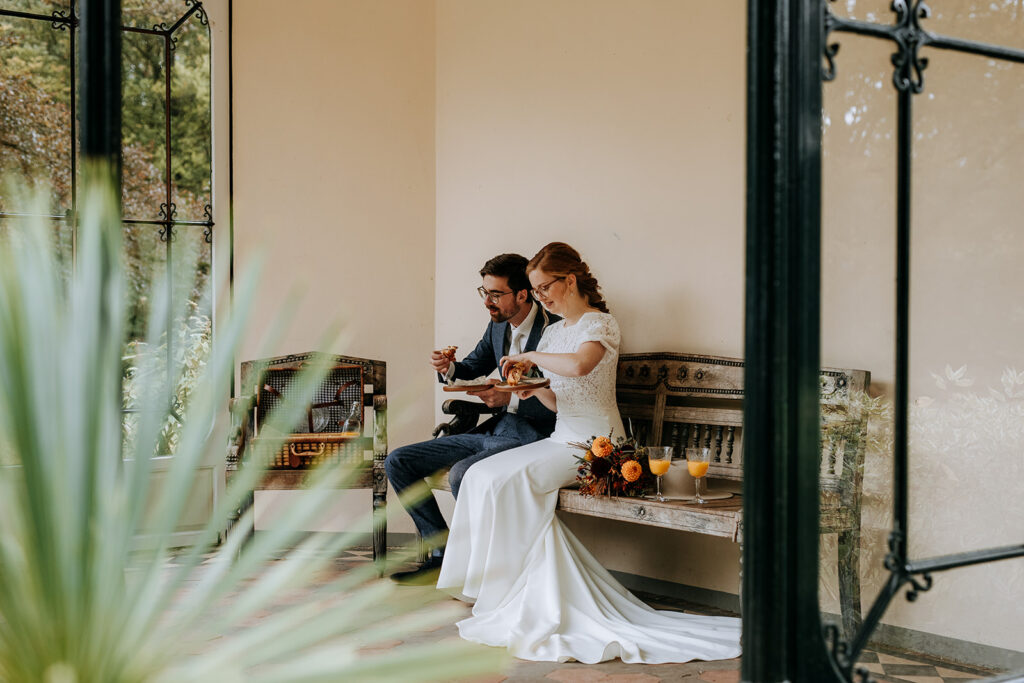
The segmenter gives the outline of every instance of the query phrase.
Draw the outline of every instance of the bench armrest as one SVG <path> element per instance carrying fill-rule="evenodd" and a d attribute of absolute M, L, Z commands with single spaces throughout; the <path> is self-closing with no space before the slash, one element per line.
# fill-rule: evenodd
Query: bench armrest
<path fill-rule="evenodd" d="M 447 422 L 440 423 L 432 432 L 433 437 L 466 433 L 477 425 L 480 415 L 490 415 L 498 412 L 498 408 L 491 408 L 480 402 L 461 399 L 448 399 L 442 405 L 442 412 L 447 415 L 453 415 L 452 419 Z"/>
<path fill-rule="evenodd" d="M 240 463 L 251 436 L 252 427 L 251 423 L 252 415 L 252 409 L 255 403 L 255 395 L 248 396 L 244 395 L 237 397 L 230 398 L 228 402 L 230 426 L 228 445 L 227 459 L 228 465 L 236 465 Z"/>

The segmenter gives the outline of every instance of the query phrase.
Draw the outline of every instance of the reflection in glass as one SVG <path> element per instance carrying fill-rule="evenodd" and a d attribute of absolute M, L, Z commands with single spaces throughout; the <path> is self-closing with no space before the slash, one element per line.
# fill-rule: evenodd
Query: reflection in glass
<path fill-rule="evenodd" d="M 1019 227 L 1024 205 L 1020 184 L 1024 144 L 1024 65 L 925 48 L 924 90 L 912 99 L 909 439 L 909 553 L 912 560 L 1019 543 L 1024 521 L 1024 499 L 1018 493 L 1024 469 L 1024 310 L 1022 303 L 1024 246 Z M 892 83 L 891 42 L 835 33 L 828 40 L 840 43 L 835 82 L 825 83 L 823 123 L 822 362 L 826 365 L 863 368 L 872 372 L 872 391 L 865 404 L 871 418 L 864 471 L 860 570 L 863 606 L 868 607 L 889 575 L 884 566 L 891 521 L 893 475 L 892 390 L 894 371 L 896 163 L 896 98 Z M 935 574 L 935 588 L 918 602 L 930 604 L 928 613 L 898 598 L 890 606 L 882 622 L 1007 649 L 1020 649 L 1010 634 L 1020 631 L 1012 607 L 1024 600 L 1024 563 L 1004 561 Z M 942 27 L 932 18 L 922 23 L 927 30 L 1022 47 L 1019 3 L 942 3 L 941 11 L 967 15 Z M 834 571 L 836 540 L 823 535 L 820 599 L 825 618 L 839 610 Z M 866 4 L 838 1 L 831 8 L 862 11 Z"/>

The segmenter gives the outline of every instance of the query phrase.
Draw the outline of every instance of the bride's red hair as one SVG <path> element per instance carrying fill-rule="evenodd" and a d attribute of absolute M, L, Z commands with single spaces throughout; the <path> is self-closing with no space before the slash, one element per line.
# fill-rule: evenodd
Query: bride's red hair
<path fill-rule="evenodd" d="M 568 244 L 561 242 L 552 242 L 543 247 L 528 263 L 526 269 L 527 274 L 538 269 L 550 274 L 562 277 L 574 274 L 576 281 L 577 289 L 591 307 L 595 308 L 602 312 L 608 313 L 608 307 L 600 292 L 600 288 L 596 278 L 592 275 L 588 265 L 582 260 L 578 252 Z"/>

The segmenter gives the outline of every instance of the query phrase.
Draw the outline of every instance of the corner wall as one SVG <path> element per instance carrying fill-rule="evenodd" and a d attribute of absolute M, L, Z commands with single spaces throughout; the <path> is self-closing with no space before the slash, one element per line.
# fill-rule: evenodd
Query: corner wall
<path fill-rule="evenodd" d="M 434 4 L 417 0 L 361 1 L 304 0 L 283 5 L 265 0 L 234 2 L 234 239 L 236 284 L 245 268 L 265 258 L 251 335 L 243 345 L 243 359 L 315 350 L 386 360 L 388 366 L 389 436 L 391 447 L 425 437 L 433 426 L 432 376 L 424 370 L 434 331 Z M 365 514 L 370 508 L 370 492 L 362 490 L 339 495 L 339 507 L 324 516 L 336 519 Z M 396 499 L 390 507 L 393 531 L 413 529 Z M 342 325 L 342 337 L 328 344 L 321 341 L 324 331 L 336 321 Z"/>

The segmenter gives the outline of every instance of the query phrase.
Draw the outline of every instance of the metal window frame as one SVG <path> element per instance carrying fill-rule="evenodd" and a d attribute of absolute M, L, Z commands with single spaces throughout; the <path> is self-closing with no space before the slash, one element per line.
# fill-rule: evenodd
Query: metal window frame
<path fill-rule="evenodd" d="M 110 86 L 122 82 L 121 65 L 121 38 L 124 33 L 135 33 L 157 36 L 163 40 L 164 120 L 164 201 L 153 212 L 156 218 L 120 218 L 122 225 L 160 225 L 159 238 L 165 245 L 165 257 L 168 265 L 167 288 L 171 286 L 171 268 L 176 228 L 202 227 L 205 242 L 212 245 L 214 224 L 212 203 L 204 205 L 204 220 L 177 220 L 172 170 L 171 133 L 172 57 L 178 39 L 175 33 L 193 17 L 206 27 L 209 43 L 209 20 L 201 0 L 183 0 L 187 9 L 169 27 L 164 21 L 149 28 L 127 26 L 121 23 L 120 0 L 69 0 L 67 11 L 55 10 L 49 15 L 0 8 L 0 15 L 51 23 L 53 30 L 69 31 L 69 69 L 71 205 L 63 215 L 0 212 L 0 219 L 33 218 L 65 222 L 71 229 L 72 261 L 77 259 L 78 207 L 78 167 L 77 136 L 78 116 L 81 116 L 81 153 L 84 158 L 104 159 L 111 171 L 109 181 L 116 190 L 116 197 L 121 198 L 122 88 Z M 167 338 L 168 373 L 173 352 L 172 338 Z M 77 77 L 80 83 L 81 108 L 74 85 Z M 170 330 L 172 314 L 169 310 L 167 323 Z M 210 184 L 212 194 L 213 182 L 211 165 Z M 138 412 L 133 409 L 123 409 L 125 413 Z M 175 415 L 182 406 L 174 406 Z"/>
<path fill-rule="evenodd" d="M 85 104 L 81 109 L 82 124 L 81 141 L 83 155 L 120 156 L 121 90 L 108 87 L 113 74 L 106 73 L 106 44 L 92 42 L 83 44 L 81 59 L 76 48 L 82 21 L 77 10 L 80 0 L 69 0 L 69 11 L 55 10 L 49 15 L 11 10 L 0 8 L 0 16 L 49 22 L 54 30 L 70 31 L 69 71 L 72 84 L 79 73 L 83 84 L 89 83 L 92 76 L 90 65 L 104 66 L 95 72 L 97 88 L 82 89 L 82 99 Z M 171 69 L 172 55 L 177 43 L 176 33 L 193 15 L 204 26 L 209 27 L 207 14 L 200 0 L 182 0 L 188 9 L 168 27 L 164 21 L 150 29 L 120 24 L 120 9 L 115 20 L 120 32 L 110 36 L 119 40 L 122 33 L 136 33 L 157 36 L 163 40 L 164 64 L 164 190 L 165 200 L 154 211 L 155 219 L 123 218 L 122 224 L 143 224 L 160 226 L 160 240 L 170 245 L 177 227 L 203 227 L 206 242 L 211 243 L 214 224 L 212 204 L 204 205 L 204 220 L 177 220 L 173 194 L 171 147 Z M 78 194 L 77 180 L 78 154 L 76 150 L 78 99 L 75 88 L 69 85 L 70 123 L 71 207 L 63 214 L 30 214 L 0 211 L 0 219 L 32 217 L 71 222 L 73 230 L 77 224 Z M 120 82 L 120 68 L 116 73 Z M 109 101 L 98 101 L 103 96 Z M 97 5 L 84 0 L 87 5 Z M 116 123 L 117 130 L 110 130 Z M 116 139 L 116 150 L 112 147 Z"/>
<path fill-rule="evenodd" d="M 894 23 L 889 26 L 840 18 L 830 11 L 829 0 L 748 0 L 748 87 L 746 353 L 747 357 L 745 420 L 746 437 L 764 446 L 758 457 L 744 461 L 744 614 L 742 676 L 743 681 L 870 681 L 870 673 L 854 665 L 893 597 L 906 586 L 910 601 L 932 585 L 932 572 L 1024 555 L 1024 543 L 915 561 L 907 551 L 907 442 L 912 128 L 912 96 L 923 91 L 926 61 L 918 52 L 924 46 L 1024 63 L 1024 51 L 937 35 L 921 26 L 930 13 L 924 0 L 893 0 Z M 894 396 L 895 441 L 893 495 L 894 521 L 885 565 L 891 575 L 851 643 L 842 641 L 836 627 L 823 628 L 818 605 L 818 371 L 820 351 L 820 268 L 822 83 L 834 77 L 838 44 L 826 42 L 832 32 L 850 32 L 895 42 L 893 85 L 897 88 L 896 361 Z"/>

